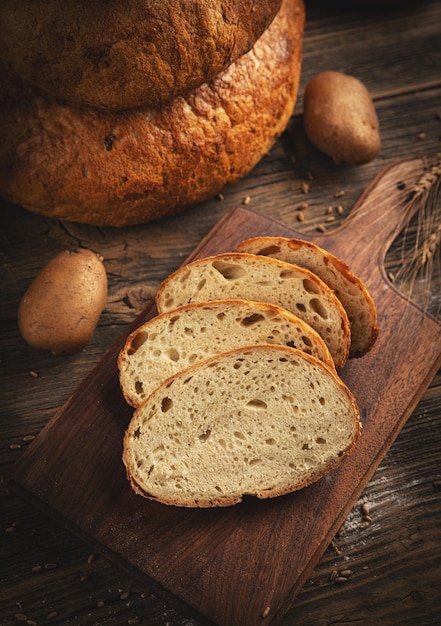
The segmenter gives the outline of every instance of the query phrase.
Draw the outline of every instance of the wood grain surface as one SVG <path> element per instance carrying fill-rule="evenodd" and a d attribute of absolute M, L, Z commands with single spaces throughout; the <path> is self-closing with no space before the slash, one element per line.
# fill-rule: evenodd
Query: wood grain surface
<path fill-rule="evenodd" d="M 0 252 L 2 261 L 1 332 L 0 460 L 2 477 L 10 477 L 13 467 L 38 440 L 32 442 L 77 389 L 144 310 L 161 280 L 186 259 L 221 218 L 242 202 L 262 217 L 273 218 L 307 238 L 319 236 L 324 245 L 332 245 L 330 238 L 345 220 L 368 186 L 383 169 L 404 160 L 428 168 L 440 153 L 441 121 L 441 4 L 437 1 L 392 3 L 330 3 L 308 0 L 301 84 L 297 107 L 289 126 L 270 152 L 249 175 L 214 198 L 174 218 L 132 228 L 116 229 L 91 227 L 41 218 L 2 202 Z M 348 623 L 422 626 L 439 623 L 441 618 L 441 494 L 440 483 L 441 425 L 441 379 L 439 371 L 427 371 L 427 380 L 418 382 L 421 359 L 418 337 L 412 304 L 399 315 L 394 306 L 405 301 L 388 282 L 385 304 L 393 302 L 392 319 L 405 330 L 412 350 L 407 359 L 407 374 L 396 381 L 391 375 L 397 364 L 391 354 L 391 371 L 383 381 L 372 371 L 381 392 L 387 392 L 390 378 L 395 392 L 394 409 L 400 412 L 404 402 L 402 390 L 414 385 L 415 395 L 408 407 L 410 417 L 370 480 L 368 468 L 362 493 L 347 494 L 355 505 L 334 519 L 327 503 L 318 504 L 306 516 L 329 521 L 329 533 L 322 543 L 310 547 L 311 563 L 322 554 L 313 571 L 304 570 L 303 585 L 299 574 L 296 599 L 281 621 L 282 626 L 324 626 Z M 4 626 L 27 623 L 87 626 L 137 624 L 152 626 L 198 626 L 208 622 L 156 593 L 157 587 L 140 580 L 137 569 L 86 540 L 112 523 L 102 518 L 95 499 L 89 494 L 87 537 L 74 534 L 3 485 L 0 494 L 0 623 Z M 80 354 L 59 358 L 30 349 L 21 339 L 16 324 L 17 303 L 36 273 L 58 250 L 88 247 L 103 254 L 109 278 L 109 299 L 91 343 Z M 380 121 L 382 143 L 381 154 L 368 165 L 355 168 L 337 166 L 309 144 L 302 126 L 302 94 L 309 79 L 325 69 L 342 70 L 361 79 L 371 91 Z M 372 275 L 373 286 L 398 269 L 402 256 L 401 244 L 394 240 L 396 224 L 383 221 L 381 242 L 392 241 L 382 269 Z M 252 598 L 245 597 L 238 582 L 228 603 L 261 606 L 259 596 L 261 578 L 257 577 Z M 436 262 L 433 268 L 430 311 L 437 317 L 441 309 L 440 270 Z M 192 543 L 201 546 L 203 537 L 217 538 L 217 530 L 209 512 L 200 534 L 195 533 Z M 190 547 L 174 541 L 175 553 L 167 565 L 189 554 Z M 371 265 L 379 268 L 382 252 L 365 233 L 365 244 L 376 252 Z M 365 417 L 368 433 L 385 439 L 384 453 L 398 432 L 369 433 L 369 419 Z M 126 486 L 121 481 L 109 503 L 116 508 Z M 189 587 L 189 580 L 201 564 L 190 562 L 189 574 L 178 584 Z M 257 540 L 253 559 L 266 552 L 266 546 Z M 296 552 L 296 537 L 285 530 L 287 543 Z M 252 233 L 254 214 L 245 212 L 248 232 Z M 70 414 L 72 436 L 77 432 L 77 413 Z M 343 252 L 352 259 L 356 252 L 349 241 Z M 433 374 L 433 381 L 418 402 L 419 393 Z M 241 544 L 240 526 L 229 540 Z M 370 223 L 358 222 L 358 234 L 362 235 Z M 125 547 L 137 561 L 136 546 Z M 429 350 L 436 350 L 436 333 L 431 339 Z M 80 466 L 79 480 L 87 474 L 87 467 Z M 69 449 L 70 432 L 61 449 Z M 269 575 L 281 575 L 278 564 Z M 361 403 L 370 389 L 361 389 Z M 71 502 L 69 514 L 79 515 Z M 324 235 L 316 230 L 320 224 L 327 230 Z M 124 538 L 117 526 L 110 531 Z M 179 528 L 168 528 L 171 538 Z M 270 612 L 266 621 L 278 617 Z M 374 410 L 380 409 L 380 394 Z M 277 588 L 273 597 L 284 594 Z M 218 550 L 218 564 L 224 557 Z M 222 584 L 216 593 L 226 592 Z"/>
<path fill-rule="evenodd" d="M 379 337 L 372 350 L 365 357 L 349 361 L 340 375 L 357 398 L 363 425 L 362 439 L 352 455 L 339 468 L 314 485 L 290 496 L 259 502 L 251 498 L 234 507 L 209 511 L 191 511 L 147 501 L 134 495 L 125 476 L 121 459 L 123 435 L 132 413 L 122 399 L 118 381 L 117 356 L 123 340 L 118 341 L 18 461 L 7 484 L 21 492 L 114 561 L 140 577 L 148 576 L 160 591 L 172 595 L 220 626 L 271 624 L 279 623 L 426 389 L 441 363 L 441 325 L 393 290 L 382 269 L 388 245 L 404 224 L 404 206 L 410 190 L 423 172 L 422 162 L 416 160 L 392 165 L 371 184 L 345 222 L 332 234 L 310 238 L 340 256 L 365 282 L 377 306 Z M 296 231 L 242 207 L 228 213 L 204 239 L 190 258 L 198 258 L 234 249 L 240 240 L 256 235 L 300 236 Z M 152 303 L 141 315 L 141 322 L 152 317 L 157 311 Z"/>

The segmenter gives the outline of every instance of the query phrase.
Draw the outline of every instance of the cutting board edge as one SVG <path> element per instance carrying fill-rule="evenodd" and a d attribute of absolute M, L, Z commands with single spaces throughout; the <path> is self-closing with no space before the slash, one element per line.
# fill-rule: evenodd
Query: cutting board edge
<path fill-rule="evenodd" d="M 146 574 L 122 558 L 115 552 L 64 516 L 58 511 L 36 495 L 19 482 L 14 479 L 13 474 L 0 478 L 0 482 L 25 501 L 62 529 L 89 547 L 93 552 L 98 554 L 110 563 L 121 569 L 140 584 L 146 586 L 156 595 L 172 605 L 186 617 L 196 619 L 201 626 L 217 626 L 214 622 L 183 600 L 175 593 L 151 576 Z"/>
<path fill-rule="evenodd" d="M 326 550 L 341 527 L 354 505 L 360 497 L 369 482 L 375 474 L 383 460 L 397 438 L 430 385 L 436 373 L 441 366 L 441 348 L 437 359 L 420 388 L 415 394 L 412 402 L 385 442 L 381 451 L 373 460 L 371 464 L 367 469 L 362 479 L 353 491 L 351 496 L 347 501 L 336 518 L 334 523 L 327 534 L 317 547 L 315 553 L 311 558 L 309 563 L 296 582 L 291 593 L 287 594 L 285 604 L 280 606 L 279 609 L 270 624 L 270 626 L 277 626 L 285 616 L 294 603 L 301 590 L 314 570 Z"/>

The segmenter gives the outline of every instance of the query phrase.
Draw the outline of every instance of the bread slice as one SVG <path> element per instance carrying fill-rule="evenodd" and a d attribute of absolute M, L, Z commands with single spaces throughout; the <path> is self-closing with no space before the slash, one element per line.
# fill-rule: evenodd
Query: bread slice
<path fill-rule="evenodd" d="M 329 348 L 337 370 L 343 366 L 348 356 L 350 341 L 350 330 L 346 313 L 340 302 L 330 288 L 319 278 L 309 270 L 268 257 L 239 253 L 225 253 L 197 260 L 180 268 L 172 274 L 162 283 L 157 292 L 156 299 L 158 310 L 164 312 L 191 302 L 217 300 L 221 298 L 246 299 L 276 304 L 292 312 L 312 326 L 321 336 Z"/>
<path fill-rule="evenodd" d="M 128 477 L 135 492 L 145 497 L 167 504 L 189 507 L 229 506 L 239 502 L 245 494 L 269 499 L 306 487 L 337 466 L 352 450 L 359 436 L 361 426 L 355 399 L 337 375 L 320 360 L 290 347 L 261 344 L 216 355 L 180 372 L 157 388 L 135 413 L 124 437 L 123 459 Z"/>
<path fill-rule="evenodd" d="M 353 274 L 347 265 L 333 254 L 310 242 L 298 239 L 278 237 L 263 236 L 249 239 L 242 242 L 237 246 L 236 251 L 268 256 L 307 268 L 320 277 L 335 293 L 342 303 L 347 313 L 351 330 L 351 342 L 349 354 L 351 358 L 361 356 L 370 350 L 376 339 L 378 332 L 377 317 L 375 304 L 362 280 Z"/>
<path fill-rule="evenodd" d="M 322 360 L 330 367 L 334 367 L 332 356 L 320 335 L 301 319 L 282 308 L 272 304 L 240 300 L 221 300 L 209 302 L 188 304 L 158 316 L 137 328 L 128 338 L 119 355 L 118 363 L 121 388 L 126 401 L 137 408 L 159 384 L 179 371 L 215 354 L 239 347 L 262 343 L 286 345 L 297 348 Z"/>

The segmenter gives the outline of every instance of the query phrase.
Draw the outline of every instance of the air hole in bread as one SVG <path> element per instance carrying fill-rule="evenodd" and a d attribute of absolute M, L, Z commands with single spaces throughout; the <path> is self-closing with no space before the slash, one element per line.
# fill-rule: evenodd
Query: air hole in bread
<path fill-rule="evenodd" d="M 304 335 L 302 337 L 303 344 L 309 347 L 312 347 L 312 342 L 310 338 Z"/>
<path fill-rule="evenodd" d="M 200 291 L 205 285 L 207 281 L 206 278 L 202 278 L 204 279 L 201 279 L 197 286 L 197 290 Z"/>
<path fill-rule="evenodd" d="M 180 358 L 180 355 L 177 349 L 173 348 L 169 348 L 167 351 L 167 355 L 171 361 L 176 362 L 178 362 Z"/>
<path fill-rule="evenodd" d="M 268 445 L 274 445 L 276 444 L 276 440 L 273 438 L 269 438 L 265 440 L 265 443 Z"/>
<path fill-rule="evenodd" d="M 180 275 L 180 282 L 183 283 L 185 282 L 190 275 L 190 270 L 186 269 L 186 270 L 181 272 Z"/>
<path fill-rule="evenodd" d="M 298 311 L 305 313 L 306 312 L 306 308 L 304 304 L 302 303 L 296 303 L 296 305 L 295 305 Z"/>
<path fill-rule="evenodd" d="M 203 443 L 208 440 L 208 439 L 211 435 L 211 429 L 208 429 L 198 437 L 201 442 Z"/>
<path fill-rule="evenodd" d="M 304 278 L 306 279 L 303 279 L 303 285 L 306 292 L 313 294 L 318 294 L 322 292 L 322 290 L 319 285 L 312 280 L 308 278 Z"/>
<path fill-rule="evenodd" d="M 134 436 L 135 439 L 138 439 L 141 435 L 141 430 L 139 426 L 134 432 L 133 436 Z"/>
<path fill-rule="evenodd" d="M 234 434 L 234 436 L 238 439 L 242 440 L 246 440 L 246 436 L 241 432 L 239 431 L 235 431 Z"/>
<path fill-rule="evenodd" d="M 164 451 L 165 453 L 165 448 L 163 444 L 160 444 L 153 450 L 152 455 L 156 461 L 158 459 L 160 460 L 163 455 Z"/>
<path fill-rule="evenodd" d="M 137 380 L 135 383 L 135 390 L 138 395 L 143 396 L 144 392 L 143 385 L 141 381 Z"/>
<path fill-rule="evenodd" d="M 223 261 L 214 261 L 211 266 L 217 271 L 227 280 L 235 280 L 242 277 L 246 274 L 246 270 L 242 267 L 236 264 L 230 263 Z"/>
<path fill-rule="evenodd" d="M 165 304 L 166 308 L 173 308 L 174 302 L 174 300 L 172 296 L 168 296 L 165 300 Z"/>
<path fill-rule="evenodd" d="M 188 336 L 192 336 L 194 335 L 194 331 L 193 329 L 189 327 L 185 327 L 184 332 L 184 334 Z"/>
<path fill-rule="evenodd" d="M 172 325 L 176 323 L 179 319 L 179 316 L 177 315 L 173 315 L 175 316 L 170 317 L 169 322 L 170 325 Z"/>
<path fill-rule="evenodd" d="M 262 462 L 260 458 L 254 458 L 249 461 L 249 465 L 251 466 L 256 465 Z"/>
<path fill-rule="evenodd" d="M 248 407 L 258 409 L 265 409 L 267 408 L 267 404 L 263 400 L 257 399 L 251 399 L 247 404 Z"/>
<path fill-rule="evenodd" d="M 261 322 L 265 319 L 263 315 L 256 313 L 255 314 L 242 318 L 241 324 L 246 327 L 252 326 L 254 324 Z"/>
<path fill-rule="evenodd" d="M 285 269 L 281 271 L 279 275 L 281 279 L 296 279 L 298 275 L 297 274 L 297 273 L 291 270 L 287 270 Z"/>
<path fill-rule="evenodd" d="M 320 444 L 320 445 L 328 443 L 326 439 L 322 437 L 319 437 L 315 439 L 316 443 Z"/>
<path fill-rule="evenodd" d="M 257 251 L 256 254 L 266 256 L 272 256 L 277 254 L 280 253 L 280 247 L 276 245 L 272 245 L 261 249 L 261 250 Z"/>
<path fill-rule="evenodd" d="M 302 446 L 302 450 L 307 450 L 311 449 L 311 447 L 310 443 L 304 443 Z"/>
<path fill-rule="evenodd" d="M 319 399 L 319 403 L 323 406 L 325 405 L 326 401 L 324 397 L 320 397 Z"/>
<path fill-rule="evenodd" d="M 143 345 L 148 338 L 148 333 L 144 332 L 138 332 L 140 333 L 136 333 L 132 340 L 130 344 L 130 348 L 128 350 L 128 354 L 131 355 L 135 354 L 138 349 Z"/>
<path fill-rule="evenodd" d="M 224 321 L 222 320 L 226 317 L 226 313 L 224 312 L 219 312 L 216 317 L 220 321 Z"/>
<path fill-rule="evenodd" d="M 310 306 L 314 312 L 316 312 L 321 318 L 326 319 L 328 318 L 328 313 L 322 302 L 317 298 L 312 298 L 310 301 Z"/>
<path fill-rule="evenodd" d="M 164 413 L 171 409 L 171 408 L 173 405 L 173 401 L 168 397 L 164 397 L 161 402 L 161 411 Z"/>

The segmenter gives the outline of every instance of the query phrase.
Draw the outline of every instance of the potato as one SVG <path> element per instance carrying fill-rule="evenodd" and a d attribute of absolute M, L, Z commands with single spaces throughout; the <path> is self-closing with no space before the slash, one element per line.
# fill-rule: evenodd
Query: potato
<path fill-rule="evenodd" d="M 319 150 L 332 157 L 336 163 L 345 163 L 353 165 L 360 165 L 371 161 L 378 153 L 380 149 L 380 142 L 379 123 L 373 102 L 365 85 L 356 78 L 339 72 L 327 71 L 319 74 L 308 83 L 304 95 L 304 124 L 306 133 L 310 140 Z"/>
<path fill-rule="evenodd" d="M 38 274 L 22 298 L 18 310 L 18 323 L 20 332 L 24 340 L 33 347 L 44 350 L 50 350 L 55 354 L 68 354 L 81 350 L 90 340 L 95 329 L 107 299 L 107 275 L 101 258 L 91 250 L 82 249 L 77 252 L 64 251 L 53 258 Z"/>

